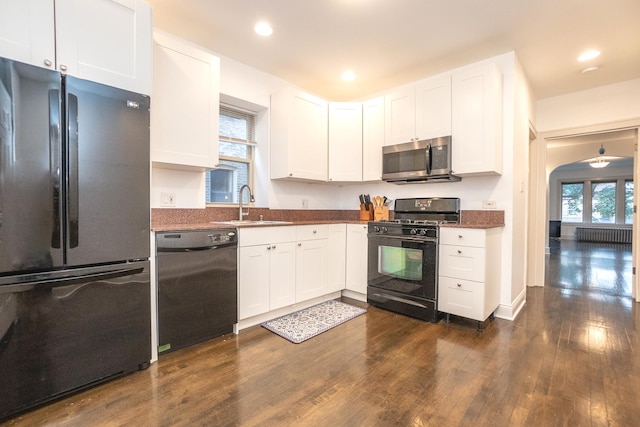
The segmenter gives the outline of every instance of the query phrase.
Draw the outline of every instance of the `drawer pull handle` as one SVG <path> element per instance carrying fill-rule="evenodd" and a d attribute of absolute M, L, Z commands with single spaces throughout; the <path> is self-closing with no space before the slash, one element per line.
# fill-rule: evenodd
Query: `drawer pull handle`
<path fill-rule="evenodd" d="M 298 246 L 301 247 L 302 245 L 302 243 L 298 243 Z"/>
<path fill-rule="evenodd" d="M 462 251 L 461 250 L 457 250 L 458 254 L 462 254 Z"/>
<path fill-rule="evenodd" d="M 272 247 L 272 249 L 276 249 L 276 245 L 272 245 L 271 249 Z"/>
<path fill-rule="evenodd" d="M 460 283 L 459 283 L 457 283 L 457 287 L 459 287 L 460 289 L 461 285 Z"/>
<path fill-rule="evenodd" d="M 463 238 L 463 235 L 458 235 L 458 238 Z"/>
<path fill-rule="evenodd" d="M 316 234 L 318 232 L 315 230 L 313 230 L 313 234 Z"/>

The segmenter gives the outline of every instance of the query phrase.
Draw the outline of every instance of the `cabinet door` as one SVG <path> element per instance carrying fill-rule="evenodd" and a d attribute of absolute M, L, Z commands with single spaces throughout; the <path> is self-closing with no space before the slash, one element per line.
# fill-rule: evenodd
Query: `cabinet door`
<path fill-rule="evenodd" d="M 408 142 L 412 141 L 415 137 L 415 87 L 411 86 L 392 93 L 385 96 L 385 145 L 390 145 Z"/>
<path fill-rule="evenodd" d="M 217 167 L 218 163 L 219 79 L 219 58 L 195 48 L 179 40 L 157 33 L 154 37 L 154 67 L 153 100 L 151 112 L 151 157 L 154 164 L 163 167 L 182 169 L 203 170 Z"/>
<path fill-rule="evenodd" d="M 300 302 L 324 295 L 327 287 L 327 239 L 315 240 L 301 241 L 297 243 L 296 260 L 296 302 Z"/>
<path fill-rule="evenodd" d="M 0 56 L 22 62 L 51 69 L 55 69 L 55 36 L 54 5 L 53 0 L 0 0 Z"/>
<path fill-rule="evenodd" d="M 334 292 L 345 288 L 345 265 L 346 243 L 346 224 L 333 224 L 329 226 L 328 251 L 328 263 L 327 267 L 328 275 L 328 280 L 326 293 Z"/>
<path fill-rule="evenodd" d="M 268 312 L 270 300 L 269 291 L 270 263 L 270 245 L 261 245 L 259 246 L 243 247 L 239 249 L 238 269 L 239 279 L 239 319 L 245 319 L 260 314 Z"/>
<path fill-rule="evenodd" d="M 437 76 L 420 81 L 416 86 L 416 137 L 420 139 L 427 139 L 451 135 L 451 74 Z"/>
<path fill-rule="evenodd" d="M 483 314 L 483 310 L 485 294 L 483 283 L 445 277 L 440 277 L 439 280 L 438 310 L 447 313 L 465 317 L 483 322 L 486 318 Z"/>
<path fill-rule="evenodd" d="M 358 224 L 347 224 L 347 238 L 346 261 L 346 289 L 365 294 L 367 293 L 367 226 Z"/>
<path fill-rule="evenodd" d="M 452 73 L 452 166 L 455 173 L 459 175 L 473 175 L 502 174 L 502 77 L 498 68 L 493 62 L 480 66 L 475 66 Z"/>
<path fill-rule="evenodd" d="M 294 242 L 271 244 L 270 255 L 269 292 L 269 309 L 273 310 L 290 305 L 294 304 L 296 295 L 295 280 L 296 247 Z M 266 280 L 262 279 L 267 285 Z"/>
<path fill-rule="evenodd" d="M 382 149 L 385 139 L 385 106 L 384 97 L 378 97 L 363 103 L 363 130 L 362 181 L 380 181 L 382 173 Z"/>
<path fill-rule="evenodd" d="M 55 11 L 57 68 L 64 73 L 116 87 L 149 95 L 151 94 L 151 66 L 152 35 L 151 6 L 141 0 L 55 0 Z"/>
<path fill-rule="evenodd" d="M 272 179 L 284 178 L 302 180 L 327 181 L 328 177 L 328 105 L 326 101 L 303 92 L 296 91 L 290 88 L 286 88 L 271 95 L 271 137 L 270 154 L 271 166 L 270 170 Z"/>
<path fill-rule="evenodd" d="M 362 181 L 363 136 L 362 121 L 362 104 L 355 102 L 329 103 L 329 133 L 328 137 L 329 151 L 329 181 L 337 181 L 358 182 Z"/>

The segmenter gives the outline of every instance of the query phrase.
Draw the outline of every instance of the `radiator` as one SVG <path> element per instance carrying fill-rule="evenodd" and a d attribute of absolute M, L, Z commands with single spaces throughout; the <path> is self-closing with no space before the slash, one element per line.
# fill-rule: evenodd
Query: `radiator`
<path fill-rule="evenodd" d="M 579 241 L 600 242 L 611 243 L 632 243 L 632 229 L 626 228 L 607 228 L 585 227 L 576 227 L 576 240 Z"/>

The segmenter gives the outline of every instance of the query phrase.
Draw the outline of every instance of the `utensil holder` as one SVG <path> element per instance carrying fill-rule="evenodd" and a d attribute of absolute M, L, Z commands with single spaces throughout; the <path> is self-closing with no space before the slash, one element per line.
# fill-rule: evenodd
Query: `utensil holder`
<path fill-rule="evenodd" d="M 380 207 L 375 207 L 373 211 L 374 215 L 374 220 L 376 221 L 389 220 L 389 210 L 388 206 L 378 206 Z"/>

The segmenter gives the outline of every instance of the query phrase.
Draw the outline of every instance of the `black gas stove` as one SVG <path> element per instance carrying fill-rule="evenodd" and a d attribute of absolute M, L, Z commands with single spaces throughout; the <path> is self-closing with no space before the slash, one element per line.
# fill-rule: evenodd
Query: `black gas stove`
<path fill-rule="evenodd" d="M 442 224 L 458 224 L 460 220 L 460 198 L 413 198 L 411 199 L 399 199 L 395 200 L 394 214 L 394 219 L 387 221 L 379 221 L 369 222 L 368 229 L 368 233 L 386 234 L 390 235 L 437 238 L 438 236 L 438 226 Z"/>
<path fill-rule="evenodd" d="M 437 309 L 438 249 L 439 226 L 444 223 L 460 223 L 460 200 L 456 198 L 416 198 L 395 200 L 394 220 L 368 222 L 368 277 L 367 300 L 372 305 L 392 311 L 436 323 L 441 317 Z"/>

